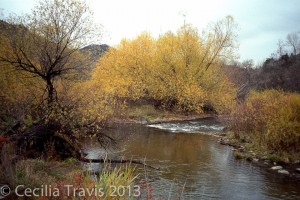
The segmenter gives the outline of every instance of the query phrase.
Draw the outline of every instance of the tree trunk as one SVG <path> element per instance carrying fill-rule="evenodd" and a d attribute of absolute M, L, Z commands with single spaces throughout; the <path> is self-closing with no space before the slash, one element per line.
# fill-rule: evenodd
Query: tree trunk
<path fill-rule="evenodd" d="M 48 103 L 48 107 L 50 107 L 54 100 L 54 87 L 52 82 L 50 78 L 47 78 L 46 81 L 47 85 L 48 97 L 47 99 Z"/>

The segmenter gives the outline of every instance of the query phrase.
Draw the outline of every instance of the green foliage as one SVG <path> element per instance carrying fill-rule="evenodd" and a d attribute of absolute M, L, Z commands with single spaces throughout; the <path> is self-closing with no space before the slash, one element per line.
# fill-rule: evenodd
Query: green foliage
<path fill-rule="evenodd" d="M 266 158 L 272 162 L 276 162 L 277 163 L 281 161 L 281 160 L 278 156 L 274 155 L 269 155 L 265 156 L 268 157 Z"/>
<path fill-rule="evenodd" d="M 262 92 L 250 92 L 245 102 L 238 105 L 232 110 L 230 117 L 230 128 L 234 131 L 236 139 L 247 135 L 256 145 L 268 150 L 272 150 L 278 152 L 283 152 L 296 153 L 299 157 L 300 149 L 300 94 L 288 93 L 276 90 L 267 90 Z"/>
<path fill-rule="evenodd" d="M 112 198 L 110 194 L 113 194 L 114 190 L 114 187 L 118 188 L 119 187 L 126 187 L 124 188 L 132 187 L 137 176 L 134 176 L 135 172 L 134 168 L 130 165 L 123 165 L 125 166 L 116 167 L 111 170 L 104 170 L 100 175 L 99 179 L 95 179 L 93 184 L 89 185 L 86 181 L 86 186 L 84 183 L 84 187 L 89 188 L 89 187 L 93 188 L 94 187 L 99 188 L 103 188 L 103 190 L 106 195 L 104 198 L 108 198 L 108 199 Z M 129 193 L 128 195 L 128 189 L 126 189 L 126 194 L 125 192 L 124 196 L 131 197 L 131 199 L 134 193 Z"/>

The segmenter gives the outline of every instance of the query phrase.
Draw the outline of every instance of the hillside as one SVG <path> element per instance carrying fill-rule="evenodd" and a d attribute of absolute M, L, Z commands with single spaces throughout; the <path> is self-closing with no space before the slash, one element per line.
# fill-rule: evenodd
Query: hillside
<path fill-rule="evenodd" d="M 259 73 L 253 77 L 254 79 L 256 89 L 261 90 L 270 88 L 279 89 L 286 91 L 296 92 L 300 92 L 300 54 L 294 55 L 290 55 L 290 56 L 286 54 L 282 56 L 278 59 L 271 58 L 266 60 L 263 65 L 259 70 Z"/>
<path fill-rule="evenodd" d="M 258 67 L 253 67 L 253 64 L 248 65 L 244 63 L 236 63 L 229 65 L 223 65 L 223 70 L 231 82 L 238 88 L 237 97 L 239 99 L 244 99 L 250 90 L 252 89 L 260 91 L 267 89 L 277 89 L 289 92 L 300 92 L 300 54 L 294 55 L 290 55 L 286 54 L 278 58 L 270 58 L 266 59 L 262 65 Z"/>
<path fill-rule="evenodd" d="M 98 60 L 101 56 L 102 55 L 110 48 L 110 46 L 106 44 L 96 45 L 98 44 L 93 44 L 89 45 L 79 50 L 82 52 L 86 53 L 86 52 L 90 53 L 90 58 L 91 56 L 92 61 L 94 61 L 94 62 Z"/>
<path fill-rule="evenodd" d="M 96 44 L 92 44 L 87 46 L 86 46 L 80 49 L 81 52 L 84 53 L 89 53 L 90 55 L 91 60 L 94 62 L 100 58 L 100 56 L 104 54 L 110 47 L 109 45 L 105 44 L 98 45 Z M 5 34 L 5 30 L 13 29 L 19 27 L 16 25 L 14 25 L 2 20 L 0 20 L 0 34 Z M 26 30 L 27 30 L 24 26 L 23 28 Z"/>

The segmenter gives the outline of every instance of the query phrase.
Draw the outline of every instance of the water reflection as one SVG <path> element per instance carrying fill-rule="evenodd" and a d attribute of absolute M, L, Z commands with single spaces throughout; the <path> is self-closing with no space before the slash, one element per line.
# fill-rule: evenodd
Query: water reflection
<path fill-rule="evenodd" d="M 161 171 L 147 169 L 147 178 L 152 181 L 152 185 L 156 194 L 162 196 L 166 195 L 174 184 L 180 188 L 184 186 L 184 196 L 187 199 L 295 199 L 300 198 L 300 185 L 299 181 L 279 176 L 263 168 L 255 166 L 245 161 L 234 160 L 230 147 L 220 145 L 216 142 L 217 138 L 207 135 L 199 133 L 204 130 L 197 130 L 197 133 L 189 134 L 177 131 L 135 124 L 119 124 L 114 128 L 107 130 L 107 133 L 117 138 L 120 145 L 117 153 L 113 151 L 108 151 L 109 157 L 123 157 L 127 159 L 137 159 L 142 160 L 146 159 L 147 163 L 161 168 Z M 183 122 L 182 126 L 186 130 L 190 126 L 196 125 L 198 127 L 205 125 L 215 127 L 222 127 L 215 119 L 202 121 Z M 93 141 L 87 142 L 86 150 L 90 157 L 98 157 L 106 153 Z M 161 124 L 166 128 L 168 125 Z M 177 124 L 180 130 L 180 123 Z M 173 125 L 169 125 L 171 129 Z M 189 128 L 194 130 L 196 128 Z"/>

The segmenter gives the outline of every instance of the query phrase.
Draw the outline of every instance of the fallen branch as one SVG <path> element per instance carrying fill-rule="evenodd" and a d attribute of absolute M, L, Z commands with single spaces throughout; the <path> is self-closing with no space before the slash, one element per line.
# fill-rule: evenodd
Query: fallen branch
<path fill-rule="evenodd" d="M 143 165 L 145 167 L 151 168 L 156 170 L 160 170 L 161 169 L 150 165 L 149 165 L 137 160 L 122 160 L 106 159 L 89 159 L 81 157 L 81 158 L 78 159 L 82 162 L 91 163 L 131 163 Z"/>

